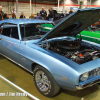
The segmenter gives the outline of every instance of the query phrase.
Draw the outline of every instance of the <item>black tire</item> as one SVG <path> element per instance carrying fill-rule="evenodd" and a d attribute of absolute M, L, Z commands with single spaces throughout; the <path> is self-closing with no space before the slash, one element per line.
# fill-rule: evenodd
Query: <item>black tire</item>
<path fill-rule="evenodd" d="M 58 84 L 56 82 L 54 78 L 51 74 L 51 73 L 41 66 L 37 65 L 33 71 L 33 77 L 35 85 L 39 92 L 43 95 L 49 97 L 53 97 L 54 96 L 59 92 L 60 88 Z M 43 78 L 42 75 L 43 73 L 43 75 L 46 80 L 44 81 L 45 80 L 41 78 Z M 39 82 L 42 81 L 47 82 L 45 83 Z M 38 82 L 37 81 L 37 80 L 41 80 Z M 38 79 L 37 77 L 38 75 Z"/>

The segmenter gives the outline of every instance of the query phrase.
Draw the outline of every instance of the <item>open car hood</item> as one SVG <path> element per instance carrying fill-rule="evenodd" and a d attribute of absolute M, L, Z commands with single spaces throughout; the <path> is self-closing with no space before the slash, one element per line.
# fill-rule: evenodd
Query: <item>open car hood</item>
<path fill-rule="evenodd" d="M 83 30 L 98 20 L 99 20 L 100 16 L 100 8 L 87 8 L 85 9 L 80 9 L 77 11 L 73 13 L 65 18 L 52 29 L 43 36 L 39 41 L 41 41 L 45 39 L 47 39 L 63 36 L 75 36 L 81 32 Z"/>

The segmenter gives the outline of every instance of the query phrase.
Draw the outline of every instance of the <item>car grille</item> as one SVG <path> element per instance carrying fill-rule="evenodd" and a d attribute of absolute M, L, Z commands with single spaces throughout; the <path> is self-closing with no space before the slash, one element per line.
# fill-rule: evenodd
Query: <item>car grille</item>
<path fill-rule="evenodd" d="M 100 83 L 100 79 L 93 81 L 89 83 L 82 85 L 82 88 L 90 87 L 98 83 Z"/>
<path fill-rule="evenodd" d="M 100 75 L 100 68 L 97 68 L 89 72 L 89 77 L 91 77 L 95 76 Z"/>

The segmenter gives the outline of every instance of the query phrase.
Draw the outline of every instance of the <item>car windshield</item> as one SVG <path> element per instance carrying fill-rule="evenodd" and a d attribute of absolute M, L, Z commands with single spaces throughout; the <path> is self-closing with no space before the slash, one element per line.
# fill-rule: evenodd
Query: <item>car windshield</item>
<path fill-rule="evenodd" d="M 54 27 L 55 26 L 51 23 L 40 23 L 42 24 L 36 23 L 38 24 L 34 23 L 35 24 L 31 23 L 33 24 L 22 24 L 20 25 L 20 29 L 22 40 L 26 40 L 24 41 L 28 40 L 39 39 L 42 37 L 44 36 L 42 35 L 44 35 Z"/>

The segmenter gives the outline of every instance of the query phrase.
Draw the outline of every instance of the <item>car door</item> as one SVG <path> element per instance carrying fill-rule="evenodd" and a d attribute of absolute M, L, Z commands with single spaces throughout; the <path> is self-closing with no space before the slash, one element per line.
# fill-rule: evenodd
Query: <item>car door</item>
<path fill-rule="evenodd" d="M 19 63 L 20 62 L 19 53 L 19 48 L 20 42 L 19 38 L 18 29 L 17 25 L 13 24 L 4 24 L 2 30 L 2 32 L 0 36 L 1 40 L 0 38 L 0 49 L 2 50 L 0 50 L 2 54 L 11 59 Z"/>

